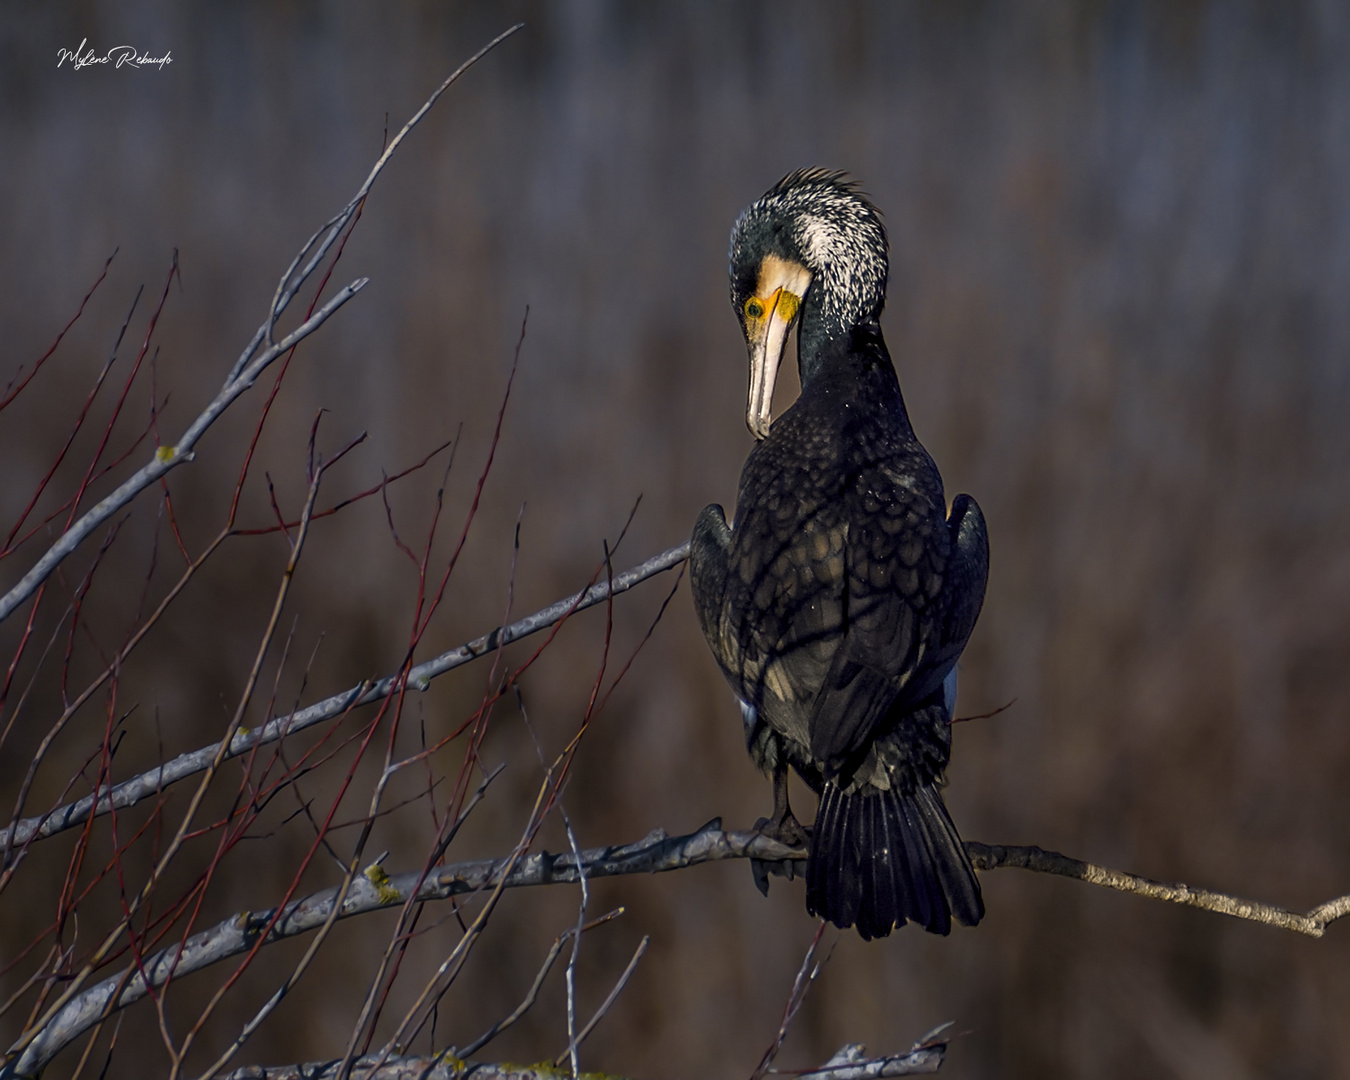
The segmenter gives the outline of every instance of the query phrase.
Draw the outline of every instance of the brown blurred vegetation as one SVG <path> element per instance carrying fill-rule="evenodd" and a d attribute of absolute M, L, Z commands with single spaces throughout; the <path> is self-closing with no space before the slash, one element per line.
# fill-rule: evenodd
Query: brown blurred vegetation
<path fill-rule="evenodd" d="M 725 241 L 736 212 L 788 169 L 810 163 L 851 170 L 886 214 L 893 250 L 886 329 L 914 421 L 949 486 L 976 495 L 988 519 L 994 561 L 987 604 L 962 666 L 961 714 L 1013 708 L 959 728 L 947 802 L 968 839 L 1045 845 L 1105 864 L 1302 908 L 1350 890 L 1350 664 L 1350 9 L 1321 3 L 400 4 L 5 3 L 0 21 L 0 380 L 41 354 L 116 246 L 111 277 L 18 411 L 0 416 L 0 521 L 9 527 L 58 451 L 139 282 L 156 295 L 176 247 L 183 267 L 159 330 L 160 431 L 169 439 L 218 388 L 296 247 L 355 191 L 384 140 L 453 66 L 517 17 L 527 28 L 454 88 L 378 184 L 336 276 L 373 280 L 296 358 L 259 459 L 290 509 L 304 498 L 304 439 L 320 407 L 329 448 L 366 429 L 371 437 L 332 483 L 364 488 L 464 428 L 446 499 L 454 539 L 483 459 L 525 305 L 530 322 L 504 436 L 462 564 L 423 653 L 477 636 L 506 611 L 513 527 L 524 506 L 512 612 L 533 611 L 584 583 L 641 495 L 619 568 L 680 541 L 705 502 L 731 503 L 745 451 L 743 348 L 725 300 Z M 951 1077 L 1350 1077 L 1350 927 L 1319 940 L 1005 870 L 985 875 L 987 922 L 942 941 L 908 929 L 876 944 L 842 936 L 788 1043 L 782 1065 L 819 1063 L 847 1040 L 895 1051 L 946 1018 L 961 1031 L 942 1074 Z M 653 947 L 582 1061 L 651 1078 L 747 1075 L 770 1038 L 812 927 L 796 882 L 759 897 L 744 866 L 719 865 L 656 879 L 597 883 L 593 911 L 627 904 L 620 923 L 588 937 L 582 955 L 583 1013 L 601 999 L 645 932 Z M 743 753 L 738 716 L 681 594 L 589 735 L 565 801 L 583 845 L 632 840 L 656 825 L 683 832 L 718 814 L 740 827 L 767 811 L 770 790 Z M 118 775 L 211 740 L 229 718 L 286 557 L 277 537 L 236 542 L 149 643 L 118 697 L 135 706 Z M 287 618 L 297 618 L 293 658 L 317 652 L 306 700 L 396 667 L 408 635 L 413 577 L 374 501 L 317 527 Z M 517 1003 L 549 941 L 576 918 L 573 889 L 507 898 L 465 984 L 446 999 L 437 1038 L 462 1044 Z M 338 1055 L 388 925 L 357 919 L 241 1059 L 278 1062 Z M 601 653 L 604 612 L 591 611 L 567 629 L 522 684 L 531 727 L 554 753 L 579 722 Z M 515 709 L 499 709 L 486 756 L 510 764 L 456 851 L 463 857 L 506 851 L 539 777 L 530 736 Z M 194 544 L 219 527 L 258 403 L 225 420 L 170 482 Z M 156 514 L 151 498 L 126 523 L 95 594 L 94 632 L 119 640 L 146 581 Z M 309 838 L 296 820 L 233 867 L 204 919 L 273 902 Z M 56 52 L 83 39 L 174 55 L 164 71 L 56 70 Z M 533 1061 L 565 1045 L 559 978 L 531 1016 L 494 1051 Z M 0 953 L 11 954 L 42 925 L 65 864 L 56 839 L 25 886 L 33 915 L 0 926 Z M 477 706 L 489 676 L 474 664 L 412 704 L 439 733 Z M 0 768 L 5 811 L 33 744 L 58 708 L 55 686 L 42 683 Z M 632 649 L 666 592 L 657 580 L 616 605 L 616 654 Z M 440 476 L 429 470 L 394 493 L 401 535 L 423 536 Z M 426 822 L 392 819 L 376 843 L 400 869 L 421 860 Z M 232 1015 L 216 1018 L 217 1049 L 266 995 L 276 969 L 260 965 Z M 93 744 L 83 740 L 44 774 L 32 804 L 45 808 Z M 125 1027 L 157 1071 L 153 1013 L 141 1009 Z M 270 521 L 264 487 L 254 482 L 246 508 L 255 524 Z M 414 961 L 429 970 L 445 952 L 434 934 Z M 40 548 L 2 566 L 6 588 Z"/>

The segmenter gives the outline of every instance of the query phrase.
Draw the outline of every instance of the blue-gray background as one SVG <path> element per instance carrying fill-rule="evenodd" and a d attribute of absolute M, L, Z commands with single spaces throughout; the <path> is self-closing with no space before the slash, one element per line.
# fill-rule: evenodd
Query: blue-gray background
<path fill-rule="evenodd" d="M 183 267 L 160 329 L 157 371 L 166 440 L 214 393 L 299 243 L 355 191 L 384 140 L 453 66 L 518 17 L 527 27 L 452 89 L 380 180 L 336 276 L 372 284 L 296 357 L 259 460 L 289 508 L 302 498 L 304 437 L 320 407 L 330 446 L 369 430 L 342 483 L 363 487 L 464 428 L 447 499 L 455 536 L 483 461 L 521 319 L 531 309 L 517 382 L 480 516 L 424 653 L 481 633 L 506 610 L 512 529 L 524 504 L 512 611 L 534 610 L 585 581 L 641 494 L 619 566 L 679 542 L 706 501 L 732 502 L 744 453 L 744 350 L 725 298 L 725 241 L 736 212 L 788 169 L 810 163 L 852 171 L 885 213 L 893 249 L 886 331 L 916 427 L 954 492 L 971 491 L 987 514 L 994 560 L 986 607 L 964 660 L 960 713 L 1006 712 L 958 727 L 947 802 L 967 839 L 1043 845 L 1101 863 L 1302 908 L 1350 890 L 1350 666 L 1350 9 L 1334 3 L 961 3 L 43 4 L 0 4 L 0 380 L 41 354 L 116 246 L 111 278 L 22 407 L 0 416 L 0 512 L 9 526 L 57 452 L 138 283 L 157 296 L 174 247 Z M 870 945 L 842 936 L 788 1043 L 784 1065 L 817 1063 L 847 1040 L 892 1052 L 948 1018 L 960 1033 L 943 1074 L 955 1077 L 1350 1077 L 1350 927 L 1316 940 L 1007 869 L 984 876 L 988 920 L 942 941 L 910 929 Z M 599 1001 L 644 932 L 652 949 L 583 1057 L 594 1067 L 652 1077 L 747 1075 L 770 1038 L 812 927 L 795 882 L 761 899 L 741 864 L 605 885 L 596 901 L 630 909 L 582 951 L 583 1013 Z M 767 810 L 770 791 L 742 753 L 736 709 L 702 646 L 684 588 L 589 736 L 565 801 L 584 845 L 631 840 L 657 825 L 683 832 L 718 814 L 742 827 Z M 223 558 L 148 649 L 123 693 L 144 719 L 123 750 L 125 766 L 207 742 L 229 716 L 286 555 L 275 537 Z M 297 656 L 323 640 L 306 695 L 331 692 L 399 662 L 415 581 L 370 502 L 320 530 L 296 586 Z M 519 1001 L 548 942 L 573 918 L 575 894 L 509 899 L 465 989 L 446 999 L 437 1038 L 462 1044 Z M 329 955 L 241 1059 L 279 1062 L 337 1055 L 388 927 L 346 925 Z M 548 750 L 559 747 L 583 714 L 605 627 L 594 612 L 563 634 L 523 685 L 529 720 Z M 214 432 L 172 482 L 192 543 L 219 526 L 256 404 Z M 539 770 L 515 707 L 500 714 L 487 754 L 511 762 L 463 853 L 501 852 L 518 830 Z M 231 873 L 206 915 L 272 903 L 290 876 L 281 840 Z M 99 50 L 123 42 L 174 61 L 162 71 L 57 70 L 57 51 L 86 39 Z M 564 1044 L 557 981 L 499 1054 L 536 1061 Z M 128 523 L 125 569 L 105 587 L 128 619 L 146 573 L 154 507 Z M 480 698 L 488 672 L 471 667 L 424 700 L 428 731 L 444 731 Z M 658 581 L 620 604 L 616 637 L 631 649 L 665 593 Z M 393 499 L 409 540 L 422 537 L 437 477 L 424 477 Z M 420 862 L 427 823 L 387 829 L 392 868 Z M 6 953 L 31 936 L 56 896 L 33 883 L 32 916 L 0 929 Z M 274 984 L 262 978 L 211 1029 L 219 1048 Z M 155 1070 L 155 1020 L 147 1010 L 130 1025 Z M 431 935 L 413 965 L 428 972 L 454 938 Z M 0 764 L 6 807 L 24 762 Z M 253 523 L 267 523 L 266 494 L 252 493 Z M 55 769 L 37 801 L 60 793 Z"/>

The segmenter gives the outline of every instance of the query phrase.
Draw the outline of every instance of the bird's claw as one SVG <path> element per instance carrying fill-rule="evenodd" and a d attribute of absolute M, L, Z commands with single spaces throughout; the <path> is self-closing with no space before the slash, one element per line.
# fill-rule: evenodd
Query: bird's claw
<path fill-rule="evenodd" d="M 750 859 L 753 878 L 756 886 L 764 896 L 768 897 L 770 876 L 784 877 L 791 880 L 798 876 L 804 877 L 806 873 L 806 860 L 792 860 L 772 861 L 753 858 Z"/>
<path fill-rule="evenodd" d="M 755 822 L 754 830 L 771 839 L 790 847 L 809 848 L 811 843 L 811 829 L 800 824 L 789 811 L 779 819 L 761 818 Z"/>
<path fill-rule="evenodd" d="M 810 848 L 811 830 L 802 826 L 789 811 L 778 818 L 759 818 L 753 828 L 766 837 L 793 848 Z M 759 891 L 767 897 L 769 890 L 769 876 L 778 876 L 792 880 L 799 875 L 804 877 L 806 872 L 806 860 L 799 859 L 777 860 L 750 859 L 752 875 Z"/>

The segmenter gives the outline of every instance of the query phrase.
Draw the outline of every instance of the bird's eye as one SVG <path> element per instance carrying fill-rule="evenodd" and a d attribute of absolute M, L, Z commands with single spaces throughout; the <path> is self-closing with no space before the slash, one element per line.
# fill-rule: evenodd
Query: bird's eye
<path fill-rule="evenodd" d="M 758 319 L 763 317 L 765 309 L 763 304 L 758 298 L 752 297 L 745 303 L 745 311 L 747 316 L 752 319 Z"/>

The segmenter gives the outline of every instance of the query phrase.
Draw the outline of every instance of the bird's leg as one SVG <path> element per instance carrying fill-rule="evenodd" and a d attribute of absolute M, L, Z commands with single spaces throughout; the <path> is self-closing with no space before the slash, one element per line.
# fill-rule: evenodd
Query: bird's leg
<path fill-rule="evenodd" d="M 788 793 L 788 764 L 780 761 L 773 769 L 774 809 L 771 819 L 760 818 L 754 828 L 765 836 L 794 847 L 810 847 L 810 832 L 796 820 L 790 809 Z M 783 862 L 769 862 L 751 857 L 752 876 L 761 893 L 768 895 L 769 875 L 791 878 L 806 873 L 806 860 L 787 860 Z"/>
<path fill-rule="evenodd" d="M 810 843 L 810 832 L 797 821 L 790 808 L 788 784 L 788 764 L 781 761 L 774 765 L 773 776 L 774 806 L 772 817 L 758 820 L 756 827 L 760 832 L 790 846 L 808 847 Z"/>

